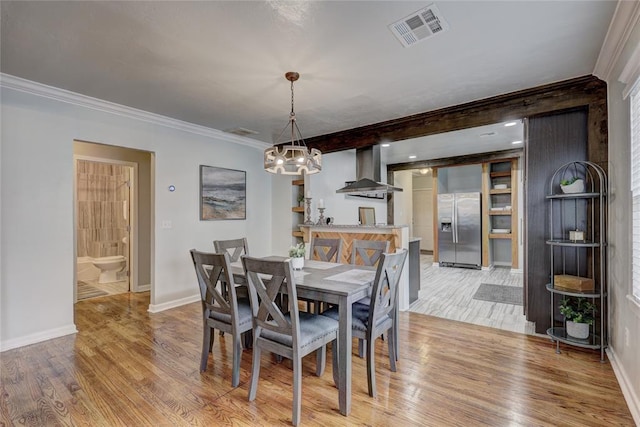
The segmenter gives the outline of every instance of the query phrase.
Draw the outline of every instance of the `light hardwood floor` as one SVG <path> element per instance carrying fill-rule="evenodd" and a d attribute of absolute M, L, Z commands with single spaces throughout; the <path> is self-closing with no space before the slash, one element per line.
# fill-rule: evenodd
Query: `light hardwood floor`
<path fill-rule="evenodd" d="M 483 271 L 474 269 L 443 267 L 433 266 L 433 256 L 421 254 L 420 258 L 421 268 L 421 286 L 418 300 L 411 304 L 410 311 L 468 323 L 528 334 L 535 334 L 535 324 L 526 320 L 522 305 L 518 305 L 475 300 L 473 296 L 481 283 L 496 284 L 523 288 L 523 274 L 511 272 L 510 268 L 498 267 L 488 271 Z"/>
<path fill-rule="evenodd" d="M 148 312 L 149 292 L 140 294 L 129 293 L 86 300 L 75 304 L 75 320 L 79 333 L 2 353 L 0 363 L 1 385 L 0 424 L 40 426 L 71 425 L 106 426 L 181 426 L 185 425 L 234 426 L 291 425 L 292 374 L 289 361 L 279 362 L 264 354 L 256 401 L 248 402 L 247 398 L 251 361 L 251 350 L 243 351 L 239 388 L 231 388 L 232 349 L 228 336 L 216 336 L 207 372 L 198 372 L 202 329 L 200 302 L 153 314 Z M 606 426 L 634 426 L 633 421 L 609 363 L 600 363 L 597 354 L 567 347 L 559 356 L 547 339 L 403 311 L 400 316 L 400 356 L 397 373 L 390 372 L 385 343 L 378 340 L 376 351 L 377 399 L 367 396 L 366 361 L 353 355 L 353 411 L 347 418 L 339 414 L 337 394 L 331 375 L 331 356 L 324 376 L 315 377 L 315 358 L 312 354 L 303 361 L 302 406 L 302 425 L 315 426 Z"/>

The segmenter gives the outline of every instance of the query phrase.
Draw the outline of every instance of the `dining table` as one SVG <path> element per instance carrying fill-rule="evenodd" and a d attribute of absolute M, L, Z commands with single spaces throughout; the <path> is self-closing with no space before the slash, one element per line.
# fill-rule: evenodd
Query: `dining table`
<path fill-rule="evenodd" d="M 314 260 L 305 260 L 304 267 L 300 270 L 294 270 L 297 297 L 327 303 L 338 306 L 339 316 L 337 385 L 338 389 L 340 414 L 347 416 L 351 410 L 352 314 L 352 307 L 353 303 L 370 295 L 371 287 L 375 278 L 376 271 L 374 267 L 326 262 Z M 245 281 L 245 275 L 240 261 L 231 264 L 234 280 Z M 277 260 L 284 260 L 288 258 L 277 256 L 269 256 L 262 259 Z M 336 376 L 336 372 L 334 368 L 334 381 Z M 286 292 L 286 288 L 281 291 Z"/>

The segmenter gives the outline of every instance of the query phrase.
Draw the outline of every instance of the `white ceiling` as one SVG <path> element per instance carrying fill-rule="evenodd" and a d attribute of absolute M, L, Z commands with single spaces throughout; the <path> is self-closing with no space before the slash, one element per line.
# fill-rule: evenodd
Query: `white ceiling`
<path fill-rule="evenodd" d="M 283 73 L 298 70 L 302 77 L 295 85 L 295 110 L 303 136 L 309 137 L 393 119 L 592 73 L 617 2 L 613 1 L 354 1 L 342 2 L 232 1 L 122 2 L 108 1 L 16 2 L 0 1 L 2 18 L 0 70 L 4 73 L 219 130 L 243 128 L 259 132 L 252 137 L 270 144 L 286 125 L 290 108 L 290 86 Z M 387 26 L 434 2 L 451 29 L 405 49 Z M 396 150 L 400 159 L 411 151 L 410 143 L 401 143 L 409 147 Z M 442 157 L 423 152 L 421 158 Z"/>

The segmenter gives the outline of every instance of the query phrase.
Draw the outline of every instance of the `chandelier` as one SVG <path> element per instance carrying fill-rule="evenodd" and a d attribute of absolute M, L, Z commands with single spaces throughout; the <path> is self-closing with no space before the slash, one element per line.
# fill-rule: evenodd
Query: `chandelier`
<path fill-rule="evenodd" d="M 277 138 L 275 144 L 264 151 L 264 167 L 266 171 L 271 173 L 289 175 L 312 174 L 320 172 L 322 160 L 320 151 L 314 148 L 309 150 L 306 145 L 297 124 L 294 109 L 294 91 L 293 86 L 295 81 L 299 80 L 299 73 L 295 72 L 287 72 L 284 77 L 291 82 L 291 110 L 288 123 Z M 290 128 L 291 141 L 285 144 L 278 144 L 285 131 Z"/>

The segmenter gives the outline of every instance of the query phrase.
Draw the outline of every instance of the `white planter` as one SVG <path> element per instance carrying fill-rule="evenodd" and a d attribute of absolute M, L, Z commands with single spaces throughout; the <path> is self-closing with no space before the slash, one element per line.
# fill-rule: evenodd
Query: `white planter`
<path fill-rule="evenodd" d="M 289 260 L 291 261 L 291 265 L 294 270 L 302 270 L 304 266 L 304 257 L 293 257 Z"/>
<path fill-rule="evenodd" d="M 563 193 L 568 194 L 580 193 L 584 192 L 585 187 L 584 185 L 584 181 L 581 179 L 577 180 L 571 184 L 567 185 L 561 185 L 561 189 Z"/>
<path fill-rule="evenodd" d="M 589 324 L 585 323 L 578 323 L 571 321 L 567 321 L 566 326 L 567 334 L 572 337 L 580 339 L 587 339 L 589 336 Z"/>

